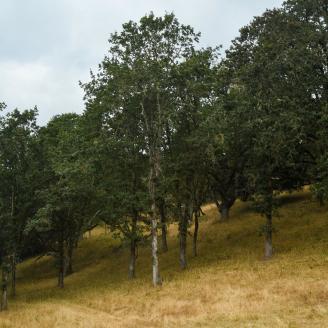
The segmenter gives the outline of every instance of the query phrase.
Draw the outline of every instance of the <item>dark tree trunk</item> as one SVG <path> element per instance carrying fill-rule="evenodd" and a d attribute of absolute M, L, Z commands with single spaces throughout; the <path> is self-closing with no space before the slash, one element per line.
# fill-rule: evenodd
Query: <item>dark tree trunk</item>
<path fill-rule="evenodd" d="M 58 262 L 58 287 L 60 288 L 64 288 L 64 284 L 65 268 L 65 260 L 64 243 L 62 239 L 59 243 Z"/>
<path fill-rule="evenodd" d="M 67 263 L 66 267 L 65 276 L 69 275 L 73 273 L 73 255 L 74 251 L 75 243 L 72 239 L 69 243 L 67 251 Z"/>
<path fill-rule="evenodd" d="M 269 259 L 271 258 L 273 254 L 272 239 L 272 215 L 271 213 L 266 215 L 266 220 L 265 239 L 265 259 Z"/>
<path fill-rule="evenodd" d="M 182 270 L 186 269 L 187 265 L 186 250 L 187 241 L 186 240 L 186 235 L 184 232 L 180 231 L 180 258 L 179 256 L 180 262 L 180 266 Z"/>
<path fill-rule="evenodd" d="M 11 294 L 14 298 L 16 295 L 16 251 L 14 247 L 14 249 L 11 259 L 10 257 L 11 275 Z M 15 225 L 15 215 L 15 194 L 14 187 L 12 187 L 11 202 L 11 216 Z"/>
<path fill-rule="evenodd" d="M 266 209 L 265 216 L 266 220 L 265 231 L 265 250 L 264 257 L 265 259 L 269 259 L 271 258 L 273 254 L 272 237 L 273 227 L 272 223 L 273 201 L 273 190 L 272 181 L 270 177 L 268 181 L 268 186 L 267 195 L 265 195 L 265 205 Z"/>
<path fill-rule="evenodd" d="M 229 214 L 230 210 L 230 209 L 224 202 L 222 205 L 221 203 L 220 210 L 220 220 L 222 221 L 226 221 L 229 219 L 230 213 Z"/>
<path fill-rule="evenodd" d="M 220 215 L 219 221 L 222 222 L 229 220 L 230 214 L 230 210 L 234 203 L 235 202 L 235 198 L 232 198 L 228 199 L 222 199 L 222 201 L 221 202 L 217 201 L 216 204 L 219 211 Z"/>
<path fill-rule="evenodd" d="M 164 202 L 161 202 L 159 208 L 160 217 L 161 231 L 162 251 L 162 252 L 166 252 L 168 251 L 167 238 L 167 229 L 165 211 L 165 206 Z"/>
<path fill-rule="evenodd" d="M 135 213 L 132 219 L 132 235 L 130 243 L 130 254 L 129 273 L 129 279 L 134 279 L 135 277 L 136 260 L 137 254 L 136 255 L 137 239 L 137 235 L 136 237 L 137 231 L 137 214 Z"/>
<path fill-rule="evenodd" d="M 165 222 L 164 225 L 163 223 L 161 227 L 162 233 L 161 237 L 162 245 L 162 252 L 164 252 L 164 253 L 168 251 L 167 236 L 167 226 Z"/>
<path fill-rule="evenodd" d="M 11 294 L 14 298 L 16 295 L 16 253 L 14 253 L 11 258 Z"/>
<path fill-rule="evenodd" d="M 196 257 L 197 255 L 197 241 L 198 237 L 199 221 L 199 217 L 197 211 L 195 214 L 195 223 L 194 227 L 193 242 L 193 256 Z"/>
<path fill-rule="evenodd" d="M 186 269 L 187 265 L 186 251 L 187 243 L 187 226 L 188 222 L 186 213 L 180 213 L 179 229 L 179 238 L 180 244 L 179 242 L 180 250 L 180 257 L 179 255 L 180 262 L 180 266 L 182 270 Z M 180 212 L 181 212 L 181 206 L 180 208 Z M 184 212 L 188 211 L 186 210 L 186 208 Z"/>
<path fill-rule="evenodd" d="M 136 258 L 136 243 L 135 239 L 131 239 L 130 248 L 130 255 L 129 272 L 129 279 L 134 279 L 135 277 Z"/>
<path fill-rule="evenodd" d="M 2 290 L 1 303 L 0 310 L 3 311 L 7 310 L 8 308 L 7 291 L 8 273 L 7 269 L 5 265 L 3 265 L 2 268 Z"/>

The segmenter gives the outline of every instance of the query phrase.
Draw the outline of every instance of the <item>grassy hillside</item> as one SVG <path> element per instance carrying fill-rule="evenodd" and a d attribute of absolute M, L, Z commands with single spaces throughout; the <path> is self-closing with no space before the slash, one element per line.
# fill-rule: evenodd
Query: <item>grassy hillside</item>
<path fill-rule="evenodd" d="M 205 207 L 206 216 L 201 220 L 199 242 L 199 256 L 192 259 L 190 250 L 188 271 L 181 272 L 178 263 L 178 243 L 176 227 L 170 227 L 169 252 L 160 256 L 160 265 L 164 283 L 161 288 L 154 289 L 151 285 L 151 260 L 149 247 L 140 248 L 137 263 L 137 279 L 131 282 L 127 278 L 128 249 L 118 250 L 110 237 L 99 230 L 89 239 L 82 241 L 75 256 L 75 273 L 66 279 L 66 289 L 57 290 L 52 258 L 44 258 L 38 261 L 32 259 L 20 265 L 18 275 L 18 300 L 10 300 L 10 310 L 0 315 L 0 327 L 189 327 L 328 327 L 328 207 L 320 207 L 312 201 L 308 192 L 284 196 L 280 216 L 274 220 L 276 231 L 274 238 L 275 255 L 273 261 L 262 261 L 263 238 L 259 236 L 259 228 L 265 220 L 252 212 L 248 204 L 239 203 L 233 208 L 230 223 L 216 224 L 216 209 L 210 205 Z"/>

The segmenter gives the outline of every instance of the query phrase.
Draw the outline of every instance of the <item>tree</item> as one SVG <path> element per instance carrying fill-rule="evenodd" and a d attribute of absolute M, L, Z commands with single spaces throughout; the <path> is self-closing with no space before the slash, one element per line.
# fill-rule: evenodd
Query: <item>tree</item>
<path fill-rule="evenodd" d="M 34 213 L 34 191 L 36 170 L 34 152 L 35 139 L 38 128 L 36 124 L 37 109 L 20 112 L 17 109 L 0 118 L 0 177 L 1 181 L 0 194 L 0 211 L 2 236 L 2 252 L 1 256 L 3 279 L 3 304 L 2 308 L 6 309 L 7 281 L 8 275 L 11 271 L 12 295 L 16 296 L 16 263 L 21 254 L 24 241 L 24 231 L 28 220 Z"/>
<path fill-rule="evenodd" d="M 167 14 L 163 17 L 155 17 L 153 13 L 140 19 L 140 24 L 131 21 L 123 25 L 123 32 L 111 34 L 109 54 L 100 65 L 100 70 L 97 76 L 92 75 L 92 82 L 83 85 L 86 93 L 87 106 L 95 106 L 112 107 L 111 113 L 125 113 L 122 103 L 126 99 L 132 97 L 136 99 L 136 105 L 135 110 L 141 114 L 139 123 L 146 143 L 146 153 L 149 159 L 148 186 L 148 191 L 151 204 L 149 211 L 152 224 L 153 283 L 155 286 L 161 284 L 161 280 L 159 271 L 157 230 L 159 213 L 157 204 L 159 184 L 161 178 L 162 148 L 166 137 L 165 133 L 169 120 L 170 114 L 174 109 L 171 93 L 172 84 L 170 82 L 173 70 L 176 66 L 191 54 L 194 47 L 194 43 L 198 41 L 198 36 L 190 26 L 180 25 L 178 21 L 173 14 Z"/>
<path fill-rule="evenodd" d="M 134 97 L 130 97 L 120 104 L 124 110 L 124 114 L 114 113 L 111 112 L 111 107 L 108 106 L 108 111 L 102 114 L 98 127 L 98 133 L 90 136 L 93 141 L 93 153 L 97 157 L 99 178 L 97 180 L 96 184 L 102 195 L 102 200 L 98 207 L 100 212 L 99 216 L 111 229 L 113 235 L 129 242 L 130 253 L 129 274 L 130 279 L 135 278 L 137 251 L 138 244 L 144 239 L 144 230 L 147 230 L 148 223 L 145 217 L 149 203 L 146 180 L 147 181 L 148 159 L 145 153 L 146 145 L 140 126 L 140 114 L 135 109 L 136 103 Z M 85 119 L 88 126 L 93 125 L 87 123 L 89 120 L 93 121 L 97 118 L 91 115 L 92 109 L 88 109 L 85 114 Z"/>
<path fill-rule="evenodd" d="M 314 142 L 317 138 L 314 133 L 315 129 L 313 123 L 320 119 L 320 104 L 325 83 L 326 51 L 322 38 L 326 38 L 327 33 L 324 33 L 327 7 L 325 3 L 317 0 L 314 5 L 308 1 L 287 1 L 281 9 L 269 10 L 242 29 L 240 37 L 233 41 L 233 45 L 227 53 L 227 64 L 237 83 L 243 90 L 247 96 L 251 110 L 249 116 L 256 138 L 253 145 L 251 169 L 251 176 L 255 190 L 256 199 L 260 202 L 258 208 L 266 217 L 265 238 L 265 257 L 269 259 L 272 255 L 272 213 L 274 206 L 274 192 L 287 187 L 294 188 L 301 185 L 307 180 L 309 167 L 314 164 Z"/>
<path fill-rule="evenodd" d="M 80 117 L 76 114 L 65 114 L 54 117 L 40 132 L 39 141 L 42 145 L 44 161 L 44 171 L 45 181 L 38 191 L 40 203 L 37 214 L 29 223 L 27 231 L 36 231 L 43 240 L 46 250 L 54 255 L 58 271 L 58 287 L 64 288 L 64 278 L 66 274 L 72 273 L 73 269 L 72 264 L 73 252 L 82 234 L 90 225 L 90 221 L 94 217 L 95 209 L 94 204 L 95 192 L 92 174 L 93 170 L 83 152 L 84 146 L 80 126 Z"/>
<path fill-rule="evenodd" d="M 205 199 L 208 186 L 208 163 L 203 153 L 203 141 L 200 137 L 199 129 L 205 117 L 204 111 L 213 90 L 216 60 L 218 56 L 217 49 L 208 48 L 196 51 L 186 60 L 177 66 L 173 81 L 174 85 L 176 110 L 171 116 L 172 124 L 170 135 L 170 145 L 164 154 L 165 160 L 165 179 L 169 181 L 169 190 L 175 209 L 174 214 L 178 218 L 179 226 L 180 256 L 180 265 L 183 270 L 187 267 L 187 262 L 186 253 L 188 228 L 195 215 L 195 226 L 193 242 L 193 254 L 197 255 L 197 248 L 198 220 L 200 207 Z"/>
<path fill-rule="evenodd" d="M 216 81 L 211 101 L 207 109 L 206 116 L 202 128 L 202 137 L 204 140 L 204 151 L 208 159 L 209 165 L 208 171 L 209 179 L 210 198 L 214 201 L 219 211 L 221 223 L 229 218 L 230 209 L 238 197 L 246 199 L 250 192 L 245 175 L 245 170 L 249 162 L 249 158 L 252 147 L 252 140 L 254 136 L 249 119 L 249 105 L 245 94 L 231 74 L 224 61 L 217 67 L 216 74 Z"/>
<path fill-rule="evenodd" d="M 4 311 L 8 309 L 8 299 L 7 301 L 8 295 L 7 289 L 8 279 L 8 275 L 10 271 L 10 261 L 9 257 L 10 251 L 10 240 L 9 238 L 12 234 L 11 228 L 6 217 L 2 216 L 0 218 L 0 227 L 1 225 L 0 234 L 0 262 L 2 275 L 1 276 L 1 294 L 0 311 Z"/>

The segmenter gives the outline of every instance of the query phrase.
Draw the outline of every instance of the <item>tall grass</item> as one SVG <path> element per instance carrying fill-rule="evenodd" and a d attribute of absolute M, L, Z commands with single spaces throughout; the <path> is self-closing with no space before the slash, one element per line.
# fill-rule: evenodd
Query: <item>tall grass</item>
<path fill-rule="evenodd" d="M 190 327 L 328 327 L 328 207 L 320 207 L 310 199 L 310 194 L 306 191 L 283 196 L 283 205 L 274 221 L 276 231 L 274 235 L 274 258 L 270 261 L 263 261 L 263 238 L 258 234 L 265 219 L 253 213 L 248 203 L 237 203 L 232 211 L 230 222 L 218 224 L 216 208 L 210 205 L 204 207 L 206 216 L 201 218 L 199 237 L 199 256 L 192 259 L 190 246 L 188 250 L 189 268 L 183 272 L 179 270 L 177 228 L 173 225 L 169 231 L 169 252 L 160 255 L 161 273 L 164 279 L 163 287 L 154 289 L 151 284 L 151 251 L 149 247 L 140 247 L 137 262 L 137 278 L 133 281 L 127 280 L 128 249 L 118 249 L 116 241 L 99 229 L 88 239 L 82 241 L 75 256 L 75 273 L 66 279 L 65 290 L 56 289 L 56 274 L 51 257 L 38 260 L 32 259 L 20 264 L 18 274 L 18 295 L 16 300 L 10 300 L 10 311 L 0 314 L 0 327 Z"/>

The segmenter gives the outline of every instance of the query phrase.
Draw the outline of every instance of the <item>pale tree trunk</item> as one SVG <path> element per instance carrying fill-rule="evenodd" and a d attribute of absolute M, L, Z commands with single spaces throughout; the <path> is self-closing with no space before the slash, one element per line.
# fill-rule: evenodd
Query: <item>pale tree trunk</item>
<path fill-rule="evenodd" d="M 136 237 L 137 229 L 137 216 L 135 213 L 132 219 L 132 235 L 130 243 L 130 254 L 129 273 L 129 279 L 134 279 L 135 277 L 136 259 L 137 255 L 136 251 L 137 243 L 137 235 Z"/>
<path fill-rule="evenodd" d="M 151 219 L 152 231 L 151 229 L 152 235 L 152 258 L 153 280 L 153 285 L 156 286 L 161 285 L 162 281 L 160 275 L 159 269 L 158 248 L 158 213 L 156 201 L 157 185 L 160 173 L 160 149 L 153 149 L 150 153 L 150 165 L 149 188 L 149 192 L 151 200 Z"/>
<path fill-rule="evenodd" d="M 157 225 L 157 220 L 155 212 L 156 210 L 156 205 L 152 204 L 152 212 L 153 212 L 151 221 L 152 227 L 152 258 L 153 278 L 153 285 L 156 286 L 161 285 L 162 281 L 161 280 L 159 269 L 158 250 L 158 246 Z"/>
<path fill-rule="evenodd" d="M 153 285 L 156 286 L 161 285 L 161 279 L 159 270 L 158 249 L 158 239 L 157 228 L 158 220 L 156 200 L 156 181 L 159 174 L 156 161 L 154 164 L 155 159 L 151 159 L 151 163 L 149 183 L 149 191 L 152 203 L 151 206 L 151 223 L 152 229 L 151 227 L 152 237 L 152 261 L 153 281 Z"/>
<path fill-rule="evenodd" d="M 162 128 L 163 130 L 162 111 L 160 101 L 160 92 L 157 85 L 156 92 L 156 108 L 152 108 L 150 114 L 144 106 L 144 99 L 140 103 L 144 120 L 148 140 L 150 168 L 148 184 L 149 191 L 149 195 L 151 202 L 151 207 L 150 211 L 151 217 L 152 247 L 152 267 L 153 285 L 156 286 L 161 285 L 162 281 L 160 276 L 158 254 L 158 240 L 157 227 L 158 223 L 157 202 L 157 194 L 158 182 L 160 175 L 160 165 L 161 149 L 160 145 L 162 141 Z"/>
<path fill-rule="evenodd" d="M 197 255 L 197 243 L 198 237 L 199 221 L 199 215 L 197 211 L 195 213 L 195 222 L 194 226 L 193 243 L 193 256 L 196 257 Z"/>
<path fill-rule="evenodd" d="M 8 271 L 6 265 L 2 265 L 2 290 L 1 303 L 0 310 L 3 311 L 7 310 L 8 308 L 8 303 L 7 296 L 8 298 L 7 291 L 8 273 Z"/>
<path fill-rule="evenodd" d="M 161 202 L 159 207 L 160 217 L 161 231 L 162 251 L 162 252 L 166 252 L 168 251 L 167 236 L 167 228 L 165 212 L 165 207 L 164 202 Z"/>

